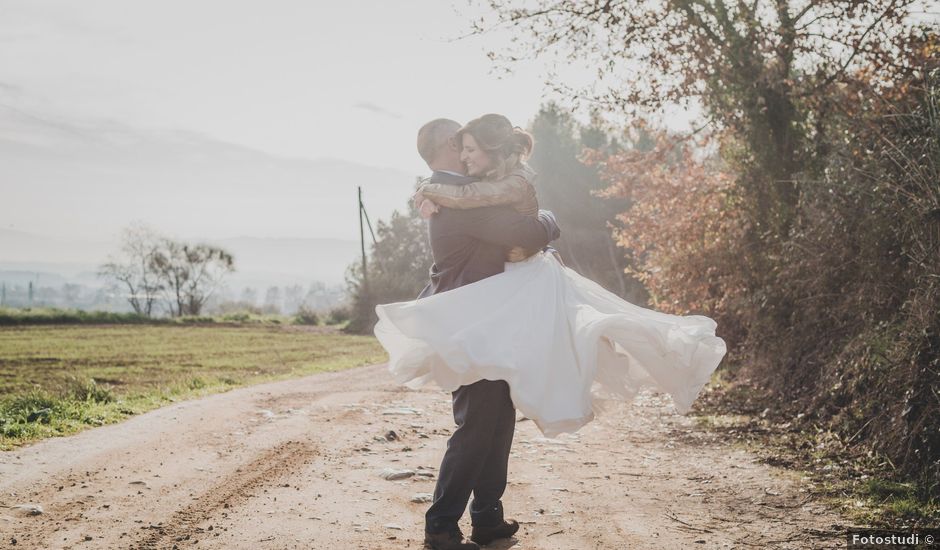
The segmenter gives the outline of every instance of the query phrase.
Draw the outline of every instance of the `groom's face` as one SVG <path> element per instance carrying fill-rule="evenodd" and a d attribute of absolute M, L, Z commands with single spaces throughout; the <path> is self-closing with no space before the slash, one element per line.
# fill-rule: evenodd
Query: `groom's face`
<path fill-rule="evenodd" d="M 442 147 L 439 155 L 445 158 L 447 165 L 454 167 L 453 171 L 457 171 L 466 175 L 466 169 L 460 157 L 460 149 L 457 144 L 455 136 L 451 136 Z"/>

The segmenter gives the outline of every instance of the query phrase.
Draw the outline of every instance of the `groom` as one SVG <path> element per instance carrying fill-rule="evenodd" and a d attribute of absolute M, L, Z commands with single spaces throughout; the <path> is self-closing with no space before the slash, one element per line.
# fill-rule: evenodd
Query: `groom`
<path fill-rule="evenodd" d="M 453 394 L 453 413 L 457 428 L 448 441 L 436 484 L 433 503 L 426 513 L 425 545 L 435 550 L 474 550 L 495 540 L 512 536 L 520 528 L 516 521 L 504 519 L 501 498 L 506 487 L 508 462 L 515 424 L 515 411 L 506 381 L 481 380 L 475 383 L 459 387 Z M 421 298 L 447 291 L 503 272 L 506 248 L 518 246 L 528 249 L 540 249 L 561 235 L 553 215 L 547 211 L 540 211 L 538 217 L 522 216 L 507 205 L 462 210 L 443 208 L 429 219 L 429 239 L 434 261 L 430 274 L 430 282 L 420 294 Z M 461 125 L 449 119 L 436 119 L 424 125 L 418 132 L 417 145 L 419 153 L 433 172 L 427 182 L 461 185 L 477 179 L 465 176 L 455 136 Z M 465 541 L 458 524 L 472 493 L 470 512 L 472 527 L 470 541 Z"/>

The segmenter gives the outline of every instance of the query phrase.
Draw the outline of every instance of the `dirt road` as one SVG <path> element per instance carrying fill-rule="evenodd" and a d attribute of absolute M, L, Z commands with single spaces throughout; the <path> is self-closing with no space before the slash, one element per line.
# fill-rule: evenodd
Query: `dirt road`
<path fill-rule="evenodd" d="M 449 394 L 435 388 L 413 391 L 394 386 L 381 365 L 240 389 L 194 401 L 180 402 L 118 424 L 0 454 L 0 504 L 10 508 L 0 508 L 0 548 L 259 548 L 368 549 L 421 548 L 424 504 L 411 501 L 433 491 L 436 471 L 453 423 Z M 510 483 L 504 502 L 507 514 L 523 523 L 517 538 L 489 548 L 539 549 L 714 548 L 838 548 L 839 540 L 817 538 L 812 534 L 845 522 L 808 498 L 797 475 L 757 463 L 752 456 L 695 427 L 692 418 L 676 415 L 665 397 L 645 393 L 632 405 L 617 404 L 575 436 L 546 441 L 530 420 L 518 422 L 510 465 Z M 405 470 L 403 479 L 384 480 L 387 470 Z M 44 512 L 32 516 L 21 504 L 39 504 Z"/>

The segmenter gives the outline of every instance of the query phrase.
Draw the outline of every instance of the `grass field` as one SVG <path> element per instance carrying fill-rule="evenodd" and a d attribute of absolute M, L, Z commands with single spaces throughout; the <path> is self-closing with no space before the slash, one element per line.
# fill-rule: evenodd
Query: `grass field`
<path fill-rule="evenodd" d="M 387 357 L 374 337 L 347 335 L 334 329 L 295 326 L 143 325 L 53 325 L 0 328 L 0 451 L 46 437 L 73 433 L 87 427 L 112 423 L 176 400 L 191 398 L 249 384 L 382 362 Z"/>

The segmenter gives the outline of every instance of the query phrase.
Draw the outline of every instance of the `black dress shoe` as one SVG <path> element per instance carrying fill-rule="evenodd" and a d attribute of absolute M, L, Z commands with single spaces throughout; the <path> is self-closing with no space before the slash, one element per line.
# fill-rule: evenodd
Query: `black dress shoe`
<path fill-rule="evenodd" d="M 511 519 L 493 526 L 473 526 L 470 539 L 474 542 L 480 545 L 486 545 L 495 540 L 505 538 L 509 538 L 517 532 L 519 528 L 519 523 Z"/>
<path fill-rule="evenodd" d="M 438 533 L 431 533 L 425 532 L 425 547 L 434 550 L 479 550 L 480 546 L 476 542 L 465 541 L 462 533 L 458 527 L 451 530 Z"/>

